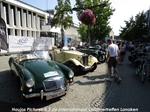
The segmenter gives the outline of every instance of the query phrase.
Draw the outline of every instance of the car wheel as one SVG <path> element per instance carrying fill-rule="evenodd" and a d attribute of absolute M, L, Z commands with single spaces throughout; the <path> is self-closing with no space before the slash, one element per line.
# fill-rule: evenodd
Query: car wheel
<path fill-rule="evenodd" d="M 78 70 L 76 65 L 72 63 L 68 63 L 67 65 L 71 70 L 72 68 L 72 70 L 75 74 L 79 71 Z"/>
<path fill-rule="evenodd" d="M 91 67 L 93 68 L 89 71 L 93 72 L 97 67 L 97 64 L 96 63 Z"/>
<path fill-rule="evenodd" d="M 137 68 L 136 66 L 135 73 L 137 76 L 140 74 L 141 68 L 140 70 L 141 66 L 140 64 Z"/>
<path fill-rule="evenodd" d="M 141 79 L 142 83 L 144 83 L 147 75 L 147 67 L 145 65 L 142 71 L 142 74 Z"/>
<path fill-rule="evenodd" d="M 102 63 L 105 62 L 106 57 L 104 56 L 106 55 L 99 55 L 97 59 L 98 59 L 98 61 Z"/>

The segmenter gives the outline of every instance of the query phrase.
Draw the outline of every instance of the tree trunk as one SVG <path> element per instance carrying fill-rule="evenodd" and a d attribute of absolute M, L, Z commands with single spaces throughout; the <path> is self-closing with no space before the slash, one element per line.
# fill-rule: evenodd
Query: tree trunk
<path fill-rule="evenodd" d="M 61 36 L 62 38 L 61 47 L 64 47 L 64 30 L 65 29 L 61 28 Z"/>

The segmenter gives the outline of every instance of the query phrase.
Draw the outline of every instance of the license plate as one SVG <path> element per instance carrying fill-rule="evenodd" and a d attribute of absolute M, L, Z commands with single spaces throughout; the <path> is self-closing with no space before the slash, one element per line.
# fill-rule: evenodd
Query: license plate
<path fill-rule="evenodd" d="M 46 100 L 49 100 L 63 95 L 67 92 L 64 91 L 62 92 L 57 94 L 46 96 Z"/>

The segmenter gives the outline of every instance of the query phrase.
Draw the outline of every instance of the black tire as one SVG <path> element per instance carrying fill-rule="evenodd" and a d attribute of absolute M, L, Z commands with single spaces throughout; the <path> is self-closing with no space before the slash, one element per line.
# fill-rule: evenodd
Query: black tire
<path fill-rule="evenodd" d="M 66 65 L 74 72 L 74 74 L 78 73 L 78 70 L 76 65 L 71 62 Z"/>
<path fill-rule="evenodd" d="M 144 83 L 147 75 L 147 69 L 146 65 L 145 65 L 142 71 L 141 79 L 142 83 Z"/>
<path fill-rule="evenodd" d="M 137 68 L 136 66 L 135 73 L 138 77 L 141 71 L 141 66 L 140 64 Z"/>
<path fill-rule="evenodd" d="M 106 56 L 104 55 L 99 55 L 97 58 L 100 63 L 101 63 L 105 62 L 106 58 Z"/>
<path fill-rule="evenodd" d="M 93 68 L 89 71 L 93 72 L 97 67 L 97 63 L 96 63 L 91 67 Z"/>

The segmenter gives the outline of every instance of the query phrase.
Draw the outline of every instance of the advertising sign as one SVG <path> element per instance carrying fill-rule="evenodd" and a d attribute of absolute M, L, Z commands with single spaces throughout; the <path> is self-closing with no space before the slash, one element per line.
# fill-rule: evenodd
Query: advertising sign
<path fill-rule="evenodd" d="M 27 51 L 32 50 L 32 48 L 34 41 L 34 37 L 30 37 L 20 36 L 13 36 L 9 35 L 9 52 L 14 52 Z"/>

